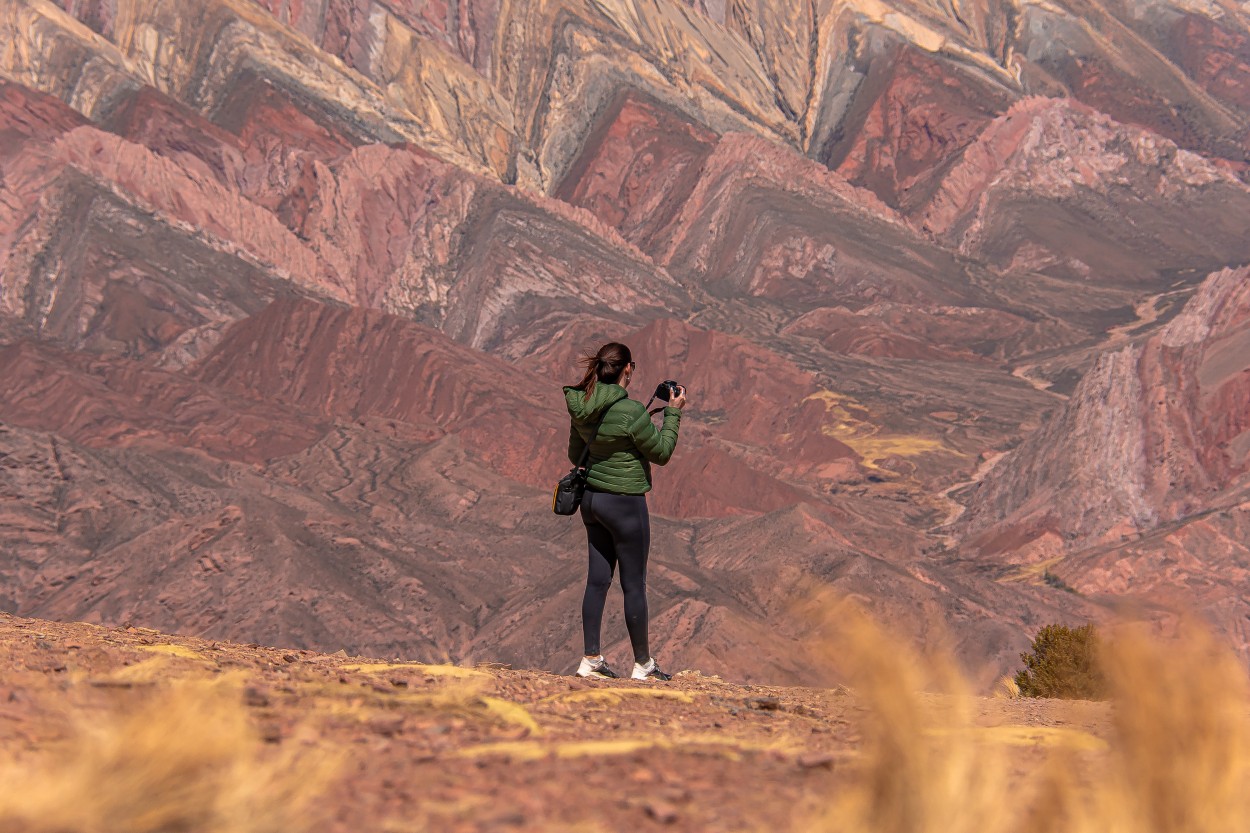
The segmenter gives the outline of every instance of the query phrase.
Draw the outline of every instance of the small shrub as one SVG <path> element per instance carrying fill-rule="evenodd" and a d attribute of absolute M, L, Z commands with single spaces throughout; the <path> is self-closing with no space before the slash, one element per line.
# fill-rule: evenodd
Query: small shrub
<path fill-rule="evenodd" d="M 1021 696 L 1072 699 L 1100 699 L 1104 697 L 1106 686 L 1103 674 L 1098 664 L 1098 638 L 1093 624 L 1075 628 L 1059 625 L 1044 626 L 1032 643 L 1032 653 L 1021 653 L 1021 659 L 1026 667 L 1014 676 Z"/>
<path fill-rule="evenodd" d="M 1080 596 L 1074 588 L 1069 585 L 1058 575 L 1047 570 L 1045 570 L 1042 577 L 1045 584 L 1050 587 Z"/>

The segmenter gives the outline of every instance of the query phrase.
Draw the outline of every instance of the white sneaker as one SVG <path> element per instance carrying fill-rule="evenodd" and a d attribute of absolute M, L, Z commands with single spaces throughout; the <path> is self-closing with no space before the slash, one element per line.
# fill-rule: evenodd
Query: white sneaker
<path fill-rule="evenodd" d="M 632 671 L 631 678 L 635 680 L 644 680 L 649 679 L 663 681 L 667 681 L 671 680 L 671 676 L 661 671 L 653 657 L 644 664 L 635 663 Z"/>
<path fill-rule="evenodd" d="M 588 658 L 583 656 L 578 669 L 576 675 L 580 677 L 590 677 L 608 679 L 617 679 L 618 675 L 613 672 L 607 664 L 605 659 L 601 656 L 595 659 Z"/>

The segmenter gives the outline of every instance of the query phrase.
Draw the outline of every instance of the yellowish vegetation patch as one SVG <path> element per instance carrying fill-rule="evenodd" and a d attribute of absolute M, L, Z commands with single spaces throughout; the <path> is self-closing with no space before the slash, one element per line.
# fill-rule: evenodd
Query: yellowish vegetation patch
<path fill-rule="evenodd" d="M 148 684 L 165 681 L 175 676 L 206 676 L 210 674 L 210 666 L 182 666 L 174 669 L 173 656 L 160 651 L 160 654 L 132 665 L 120 668 L 108 675 L 107 679 L 117 683 Z"/>
<path fill-rule="evenodd" d="M 1026 726 L 1021 725 L 1006 725 L 993 727 L 952 728 L 948 727 L 930 728 L 923 733 L 927 736 L 940 739 L 951 739 L 957 737 L 975 742 L 1028 747 L 1055 747 L 1083 751 L 1107 751 L 1108 743 L 1090 733 L 1067 727 Z"/>
<path fill-rule="evenodd" d="M 316 684 L 303 687 L 304 692 L 314 699 L 310 708 L 332 717 L 349 719 L 364 723 L 378 716 L 381 711 L 452 715 L 473 720 L 487 720 L 524 728 L 534 735 L 541 735 L 544 731 L 530 712 L 521 705 L 505 699 L 482 695 L 483 683 L 474 679 L 458 680 L 433 691 L 425 692 L 410 692 L 397 689 L 390 693 L 331 684 Z"/>
<path fill-rule="evenodd" d="M 174 644 L 154 644 L 135 646 L 138 650 L 189 659 L 207 659 L 201 653 L 185 646 Z"/>
<path fill-rule="evenodd" d="M 689 694 L 681 691 L 654 688 L 621 688 L 617 689 L 604 689 L 573 691 L 557 694 L 544 699 L 547 701 L 577 701 L 581 702 L 594 701 L 612 705 L 622 703 L 629 697 L 635 697 L 671 700 L 689 704 L 694 702 L 694 698 Z"/>
<path fill-rule="evenodd" d="M 485 706 L 488 712 L 507 723 L 525 728 L 533 735 L 542 735 L 542 729 L 529 711 L 519 704 L 503 699 L 491 697 L 482 697 L 481 701 Z"/>
<path fill-rule="evenodd" d="M 934 438 L 899 434 L 880 434 L 880 427 L 855 415 L 854 410 L 866 412 L 866 408 L 852 397 L 829 390 L 821 390 L 808 396 L 804 401 L 813 400 L 819 401 L 825 406 L 828 420 L 821 428 L 823 433 L 838 440 L 853 449 L 869 468 L 878 468 L 878 462 L 890 456 L 911 457 L 934 453 L 944 453 L 963 456 Z"/>
<path fill-rule="evenodd" d="M 1012 572 L 997 580 L 1001 583 L 1043 583 L 1045 573 L 1063 561 L 1063 556 L 1058 556 L 1032 564 L 1022 565 Z"/>
<path fill-rule="evenodd" d="M 456 753 L 460 757 L 475 758 L 487 756 L 504 756 L 521 761 L 538 760 L 549 756 L 564 759 L 632 754 L 641 751 L 661 749 L 665 750 L 710 752 L 734 760 L 739 760 L 743 752 L 792 751 L 790 747 L 779 744 L 762 744 L 716 735 L 704 734 L 688 736 L 559 742 L 519 741 L 488 743 L 466 748 Z"/>
<path fill-rule="evenodd" d="M 415 671 L 426 675 L 459 678 L 489 678 L 490 675 L 478 670 L 452 665 L 428 665 L 417 663 L 357 663 L 338 666 L 341 670 L 368 673 L 375 673 L 396 670 L 406 670 Z"/>
<path fill-rule="evenodd" d="M 312 684 L 303 687 L 303 691 L 316 699 L 315 707 L 336 716 L 354 716 L 365 720 L 380 709 L 422 711 L 452 711 L 467 714 L 480 707 L 482 686 L 473 680 L 453 683 L 429 692 L 411 692 L 396 688 L 392 691 L 381 692 L 365 688 L 328 684 Z"/>

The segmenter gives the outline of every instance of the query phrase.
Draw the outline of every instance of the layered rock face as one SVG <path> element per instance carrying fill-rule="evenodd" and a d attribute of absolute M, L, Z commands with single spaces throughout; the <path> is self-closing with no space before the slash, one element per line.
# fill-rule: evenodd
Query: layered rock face
<path fill-rule="evenodd" d="M 1250 412 L 1245 408 L 1250 386 L 1250 270 L 1222 270 L 1210 277 L 1176 317 L 1143 343 L 1103 355 L 1081 382 L 1062 411 L 1009 455 L 977 487 L 976 500 L 966 522 L 972 531 L 1008 520 L 1036 519 L 1041 526 L 1086 543 L 1123 533 L 1137 534 L 1209 509 L 1224 491 L 1237 488 L 1250 466 Z"/>
<path fill-rule="evenodd" d="M 231 638 L 431 659 L 494 659 L 561 670 L 577 652 L 581 527 L 546 513 L 549 486 L 567 469 L 561 385 L 577 381 L 576 359 L 609 339 L 631 344 L 638 362 L 635 397 L 674 377 L 693 391 L 677 456 L 655 475 L 652 598 L 656 650 L 667 662 L 762 680 L 804 682 L 805 623 L 793 601 L 831 586 L 862 598 L 905 631 L 925 638 L 946 621 L 970 666 L 1005 671 L 1040 623 L 1101 617 L 1122 594 L 1207 607 L 1235 639 L 1245 426 L 1240 355 L 1248 243 L 1246 14 L 1187 3 L 831 1 L 823 3 L 335 0 L 12 0 L 0 9 L 0 602 L 18 613 L 136 623 Z M 1161 592 L 1181 581 L 1196 589 L 1188 599 Z M 625 644 L 613 604 L 607 627 Z"/>
<path fill-rule="evenodd" d="M 1244 591 L 1249 563 L 1243 534 L 1250 517 L 1250 272 L 1245 268 L 1212 274 L 1177 317 L 1142 343 L 1104 355 L 1081 381 L 1065 408 L 1002 460 L 969 495 L 969 511 L 960 522 L 969 543 L 980 557 L 1036 563 L 1085 594 L 1144 594 L 1161 603 L 1197 606 L 1235 637 L 1241 650 L 1250 647 L 1244 622 L 1250 613 Z"/>

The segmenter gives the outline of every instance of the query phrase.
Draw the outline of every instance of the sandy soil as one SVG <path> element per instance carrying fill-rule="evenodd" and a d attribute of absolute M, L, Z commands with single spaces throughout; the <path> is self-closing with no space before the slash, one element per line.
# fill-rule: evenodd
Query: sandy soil
<path fill-rule="evenodd" d="M 99 722 L 117 710 L 159 707 L 161 693 L 182 681 L 225 679 L 267 748 L 329 752 L 343 759 L 332 787 L 315 802 L 324 830 L 680 830 L 707 831 L 804 829 L 855 769 L 866 707 L 853 691 L 734 685 L 696 672 L 681 673 L 670 684 L 581 680 L 574 677 L 492 667 L 433 666 L 173 637 L 152 630 L 30 620 L 0 614 L 0 758 L 31 762 L 72 740 L 74 721 Z M 974 703 L 987 741 L 1020 747 L 1012 758 L 1024 773 L 1033 759 L 1055 744 L 1097 756 L 1108 731 L 1108 709 L 1104 704 L 985 698 Z M 931 697 L 934 706 L 954 705 L 952 698 Z"/>

